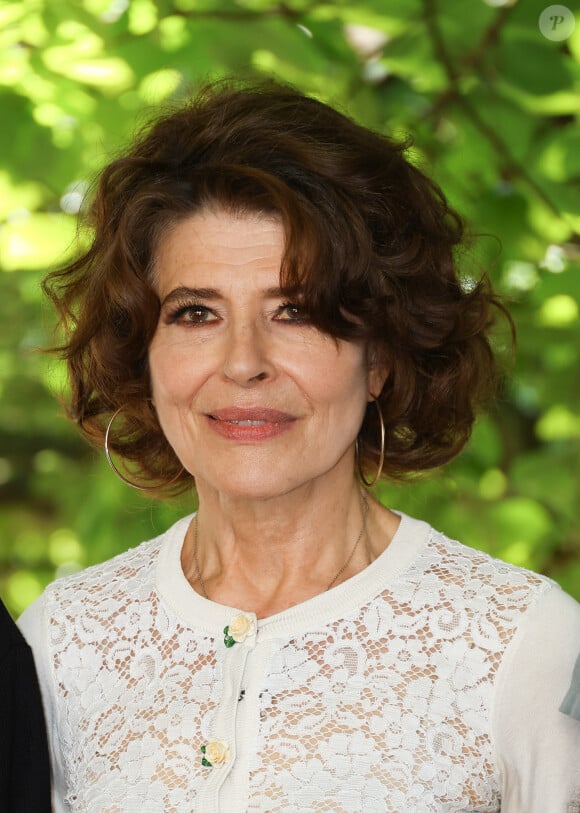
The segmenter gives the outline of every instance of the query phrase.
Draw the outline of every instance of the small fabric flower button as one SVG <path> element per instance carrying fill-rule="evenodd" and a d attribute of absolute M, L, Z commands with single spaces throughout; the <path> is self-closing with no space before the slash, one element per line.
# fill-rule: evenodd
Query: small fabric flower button
<path fill-rule="evenodd" d="M 209 741 L 201 747 L 202 759 L 202 765 L 205 767 L 219 767 L 227 763 L 229 759 L 229 747 L 225 741 L 214 739 Z"/>
<path fill-rule="evenodd" d="M 233 646 L 237 643 L 242 643 L 254 634 L 256 629 L 255 620 L 245 615 L 241 614 L 233 617 L 228 625 L 224 629 L 224 645 L 229 648 Z"/>

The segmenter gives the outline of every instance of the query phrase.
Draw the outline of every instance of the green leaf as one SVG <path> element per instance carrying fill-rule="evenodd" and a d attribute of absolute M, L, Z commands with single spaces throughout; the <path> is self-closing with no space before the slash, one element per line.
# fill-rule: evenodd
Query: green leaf
<path fill-rule="evenodd" d="M 63 262 L 71 253 L 76 232 L 75 221 L 66 215 L 46 214 L 42 213 L 32 214 L 24 212 L 22 216 L 5 225 L 0 233 L 0 267 L 7 271 L 13 271 L 19 269 L 40 269 L 47 270 L 58 262 Z"/>
<path fill-rule="evenodd" d="M 502 80 L 515 86 L 534 96 L 545 96 L 572 88 L 574 72 L 566 56 L 549 41 L 539 36 L 534 32 L 534 36 L 508 36 L 504 38 L 498 50 L 496 68 Z"/>

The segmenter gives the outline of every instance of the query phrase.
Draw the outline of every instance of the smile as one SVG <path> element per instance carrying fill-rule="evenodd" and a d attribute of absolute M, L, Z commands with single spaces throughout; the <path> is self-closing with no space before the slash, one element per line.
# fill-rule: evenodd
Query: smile
<path fill-rule="evenodd" d="M 248 426 L 254 426 L 263 425 L 268 422 L 261 420 L 231 420 L 227 422 L 233 425 Z"/>
<path fill-rule="evenodd" d="M 266 421 L 227 421 L 227 423 L 232 423 L 236 426 L 260 426 L 264 423 L 266 423 Z"/>
<path fill-rule="evenodd" d="M 231 407 L 213 411 L 205 415 L 208 425 L 215 433 L 228 440 L 246 443 L 252 443 L 272 439 L 288 431 L 296 421 L 295 417 L 287 413 L 274 409 L 258 407 Z"/>

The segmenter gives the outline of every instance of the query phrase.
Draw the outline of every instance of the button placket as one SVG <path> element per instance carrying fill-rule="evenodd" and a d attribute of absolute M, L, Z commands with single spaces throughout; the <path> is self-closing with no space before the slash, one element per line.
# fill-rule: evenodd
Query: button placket
<path fill-rule="evenodd" d="M 263 640 L 258 627 L 255 645 L 249 649 L 242 682 L 243 702 L 236 702 L 237 710 L 235 721 L 235 740 L 237 751 L 235 763 L 227 777 L 220 793 L 220 801 L 223 813 L 247 809 L 251 772 L 255 759 L 260 730 L 259 712 L 261 701 L 259 696 L 267 679 L 267 673 L 271 655 L 271 643 Z M 230 650 L 232 654 L 242 646 Z"/>
<path fill-rule="evenodd" d="M 256 622 L 250 615 L 248 620 L 253 621 L 253 627 L 242 641 L 236 641 L 236 646 L 228 647 L 222 660 L 223 678 L 223 693 L 217 707 L 215 716 L 212 722 L 210 735 L 200 748 L 200 761 L 206 777 L 198 797 L 198 806 L 205 811 L 221 811 L 220 792 L 230 773 L 235 770 L 236 758 L 236 720 L 239 706 L 238 699 L 241 693 L 246 661 L 256 642 Z"/>

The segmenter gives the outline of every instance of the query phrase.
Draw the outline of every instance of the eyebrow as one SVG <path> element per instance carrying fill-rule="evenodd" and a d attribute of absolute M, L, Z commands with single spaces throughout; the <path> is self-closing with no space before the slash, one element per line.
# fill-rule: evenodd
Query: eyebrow
<path fill-rule="evenodd" d="M 200 300 L 224 300 L 222 293 L 218 289 L 210 288 L 192 288 L 184 286 L 179 286 L 168 293 L 161 302 L 161 306 L 163 307 L 176 301 L 182 300 L 186 298 Z M 282 296 L 284 291 L 279 287 L 272 287 L 263 291 L 264 298 L 278 298 Z"/>

